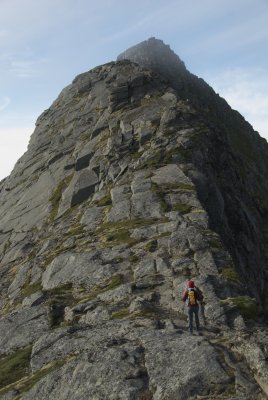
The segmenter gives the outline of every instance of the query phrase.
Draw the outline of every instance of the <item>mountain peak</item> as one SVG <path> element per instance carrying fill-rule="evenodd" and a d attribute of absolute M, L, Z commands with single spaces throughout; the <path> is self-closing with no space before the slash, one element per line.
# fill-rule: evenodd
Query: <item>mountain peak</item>
<path fill-rule="evenodd" d="M 144 67 L 149 68 L 168 77 L 174 80 L 175 74 L 177 77 L 179 72 L 181 74 L 187 71 L 184 64 L 180 59 L 170 48 L 170 46 L 165 44 L 162 40 L 152 37 L 131 47 L 123 52 L 117 57 L 117 61 L 128 59 L 129 60 L 135 62 Z"/>

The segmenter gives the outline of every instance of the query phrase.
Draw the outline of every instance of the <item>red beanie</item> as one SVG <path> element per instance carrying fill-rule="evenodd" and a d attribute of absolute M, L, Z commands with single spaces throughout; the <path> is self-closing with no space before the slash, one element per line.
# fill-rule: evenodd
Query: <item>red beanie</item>
<path fill-rule="evenodd" d="M 191 280 L 189 281 L 188 282 L 188 288 L 194 288 L 194 286 L 195 286 L 193 281 Z"/>

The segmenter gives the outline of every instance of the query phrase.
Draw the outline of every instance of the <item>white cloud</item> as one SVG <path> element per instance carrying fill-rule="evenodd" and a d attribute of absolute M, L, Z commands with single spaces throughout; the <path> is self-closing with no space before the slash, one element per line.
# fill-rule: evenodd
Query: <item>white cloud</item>
<path fill-rule="evenodd" d="M 208 75 L 205 78 L 210 85 L 229 103 L 232 108 L 240 112 L 253 127 L 256 130 L 260 133 L 260 135 L 268 139 L 268 86 L 267 71 L 261 68 L 249 69 L 236 68 L 236 69 L 224 71 L 214 76 Z"/>
<path fill-rule="evenodd" d="M 10 72 L 14 75 L 21 78 L 29 78 L 40 75 L 40 65 L 46 61 L 44 60 L 22 60 L 24 61 L 18 60 L 12 60 L 11 63 L 10 68 Z"/>
<path fill-rule="evenodd" d="M 0 99 L 0 112 L 2 111 L 10 104 L 11 100 L 9 97 L 4 97 Z"/>

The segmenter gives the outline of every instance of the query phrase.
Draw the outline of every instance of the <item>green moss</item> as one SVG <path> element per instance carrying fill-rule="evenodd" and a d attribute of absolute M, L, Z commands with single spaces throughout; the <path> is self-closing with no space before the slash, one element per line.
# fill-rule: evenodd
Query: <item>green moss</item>
<path fill-rule="evenodd" d="M 29 296 L 41 290 L 42 289 L 42 285 L 41 282 L 37 282 L 32 284 L 27 284 L 23 286 L 20 297 L 24 298 Z"/>
<path fill-rule="evenodd" d="M 209 243 L 211 247 L 217 249 L 221 249 L 223 246 L 219 238 L 215 237 L 210 237 L 209 239 Z"/>
<path fill-rule="evenodd" d="M 67 359 L 63 359 L 65 360 L 58 360 L 46 366 L 34 373 L 27 376 L 27 375 L 20 378 L 14 382 L 11 383 L 0 389 L 0 395 L 2 395 L 6 393 L 11 390 L 15 390 L 19 391 L 20 394 L 27 392 L 38 382 L 43 378 L 52 372 L 60 368 L 66 363 Z M 21 397 L 16 397 L 17 400 Z M 29 370 L 24 371 L 27 373 L 28 371 Z M 70 357 L 67 358 L 70 359 Z"/>
<path fill-rule="evenodd" d="M 169 192 L 168 185 L 162 185 L 160 186 L 155 183 L 153 183 L 151 188 L 152 192 L 156 193 L 160 199 L 160 203 L 161 209 L 163 213 L 170 211 L 170 207 L 167 203 L 165 199 L 165 195 L 168 190 Z M 170 188 L 170 185 L 169 186 Z M 172 186 L 173 188 L 173 185 Z"/>
<path fill-rule="evenodd" d="M 80 224 L 78 224 L 78 225 L 71 228 L 66 232 L 64 234 L 65 237 L 69 237 L 79 235 L 83 233 L 84 231 L 84 226 Z"/>
<path fill-rule="evenodd" d="M 186 203 L 177 203 L 172 205 L 172 209 L 173 211 L 177 211 L 181 213 L 182 214 L 186 214 L 191 212 L 193 208 L 194 207 Z"/>
<path fill-rule="evenodd" d="M 120 310 L 119 311 L 113 312 L 111 318 L 114 319 L 122 319 L 130 316 L 129 310 L 128 308 L 124 308 Z"/>
<path fill-rule="evenodd" d="M 99 200 L 98 200 L 93 203 L 100 207 L 104 206 L 108 206 L 112 204 L 111 195 L 109 194 L 105 196 Z"/>
<path fill-rule="evenodd" d="M 81 135 L 80 137 L 82 141 L 89 141 L 91 138 L 92 133 L 90 129 L 89 131 L 86 132 Z"/>
<path fill-rule="evenodd" d="M 137 227 L 150 225 L 154 223 L 156 219 L 137 219 L 133 220 L 127 220 L 114 222 L 104 223 L 99 226 L 96 232 L 99 237 L 103 241 L 112 245 L 118 245 L 116 244 L 126 243 L 130 245 L 137 243 L 136 239 L 130 237 L 130 233 L 129 230 Z"/>
<path fill-rule="evenodd" d="M 27 348 L 20 349 L 13 353 L 7 356 L 0 359 L 0 388 L 4 388 L 4 387 L 13 383 L 17 381 L 26 375 L 27 375 L 30 365 L 31 352 L 32 348 L 31 346 L 25 347 Z"/>
<path fill-rule="evenodd" d="M 98 295 L 106 292 L 107 291 L 114 289 L 119 286 L 123 283 L 124 279 L 123 275 L 119 274 L 115 274 L 101 285 L 96 286 L 79 301 L 79 304 L 95 299 Z"/>
<path fill-rule="evenodd" d="M 225 303 L 229 303 L 235 305 L 238 309 L 243 317 L 247 319 L 255 319 L 257 314 L 257 309 L 256 300 L 253 298 L 248 297 L 250 296 L 236 296 L 238 297 L 228 298 L 222 301 L 223 305 Z"/>
<path fill-rule="evenodd" d="M 154 312 L 150 309 L 145 309 L 137 311 L 136 311 L 132 313 L 129 312 L 129 308 L 124 308 L 120 310 L 113 313 L 112 314 L 112 319 L 121 319 L 128 318 L 132 319 L 139 318 L 151 318 L 155 316 Z"/>
<path fill-rule="evenodd" d="M 142 153 L 134 150 L 135 149 L 131 150 L 134 152 L 130 152 L 130 156 L 133 161 L 136 161 L 141 157 Z"/>
<path fill-rule="evenodd" d="M 48 223 L 52 223 L 56 217 L 58 213 L 59 205 L 61 199 L 62 193 L 68 186 L 71 180 L 72 180 L 73 174 L 71 174 L 63 179 L 54 190 L 50 198 L 49 199 L 51 203 L 51 210 L 50 214 L 48 218 Z"/>
<path fill-rule="evenodd" d="M 138 262 L 140 259 L 136 254 L 134 254 L 130 256 L 128 260 L 132 263 L 134 264 Z"/>
<path fill-rule="evenodd" d="M 47 254 L 45 255 L 45 259 L 43 260 L 42 265 L 44 268 L 48 265 L 59 255 L 64 252 L 69 251 L 75 248 L 76 248 L 76 244 L 71 244 L 73 245 L 66 246 L 66 247 L 62 245 L 57 247 L 52 253 L 50 250 L 49 254 Z"/>
<path fill-rule="evenodd" d="M 151 309 L 142 309 L 144 310 L 137 311 L 131 314 L 131 317 L 132 319 L 140 317 L 143 318 L 154 318 L 155 316 L 155 314 L 153 310 Z"/>
<path fill-rule="evenodd" d="M 20 384 L 19 389 L 20 393 L 23 393 L 29 391 L 36 383 L 49 374 L 54 371 L 57 370 L 63 366 L 66 362 L 66 360 L 59 360 L 45 367 L 33 374 L 29 376 Z"/>
<path fill-rule="evenodd" d="M 177 186 L 179 190 L 187 192 L 190 192 L 194 190 L 194 186 L 192 184 L 188 183 L 179 183 L 181 184 L 177 184 L 179 185 Z"/>
<path fill-rule="evenodd" d="M 119 286 L 123 283 L 123 275 L 119 274 L 116 274 L 111 278 L 105 286 L 104 289 L 104 291 L 106 291 L 114 289 Z"/>
<path fill-rule="evenodd" d="M 130 237 L 128 229 L 121 228 L 120 230 L 111 232 L 106 234 L 105 239 L 106 242 L 109 242 L 114 245 L 121 244 L 121 243 L 134 244 L 137 242 L 136 240 Z"/>
<path fill-rule="evenodd" d="M 153 240 L 149 242 L 144 246 L 144 250 L 149 252 L 153 252 L 157 250 L 158 246 L 158 244 L 157 240 Z"/>
<path fill-rule="evenodd" d="M 160 151 L 158 151 L 154 153 L 152 158 L 147 160 L 143 165 L 144 168 L 145 166 L 149 168 L 156 168 L 160 167 L 164 165 L 164 161 L 162 152 Z"/>
<path fill-rule="evenodd" d="M 238 273 L 231 267 L 227 266 L 223 268 L 221 273 L 223 277 L 225 277 L 228 281 L 236 283 L 240 283 L 238 282 L 240 281 Z"/>

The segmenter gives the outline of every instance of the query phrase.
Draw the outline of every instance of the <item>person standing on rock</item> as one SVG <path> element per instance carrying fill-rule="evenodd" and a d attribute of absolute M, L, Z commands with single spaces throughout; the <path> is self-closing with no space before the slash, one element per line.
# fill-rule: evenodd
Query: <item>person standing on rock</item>
<path fill-rule="evenodd" d="M 188 314 L 189 330 L 192 335 L 193 331 L 193 315 L 195 315 L 195 318 L 196 328 L 198 332 L 200 327 L 198 312 L 199 314 L 199 304 L 203 299 L 203 295 L 201 291 L 198 287 L 195 286 L 194 281 L 190 280 L 189 280 L 187 284 L 187 288 L 184 291 L 182 300 L 188 305 Z"/>

